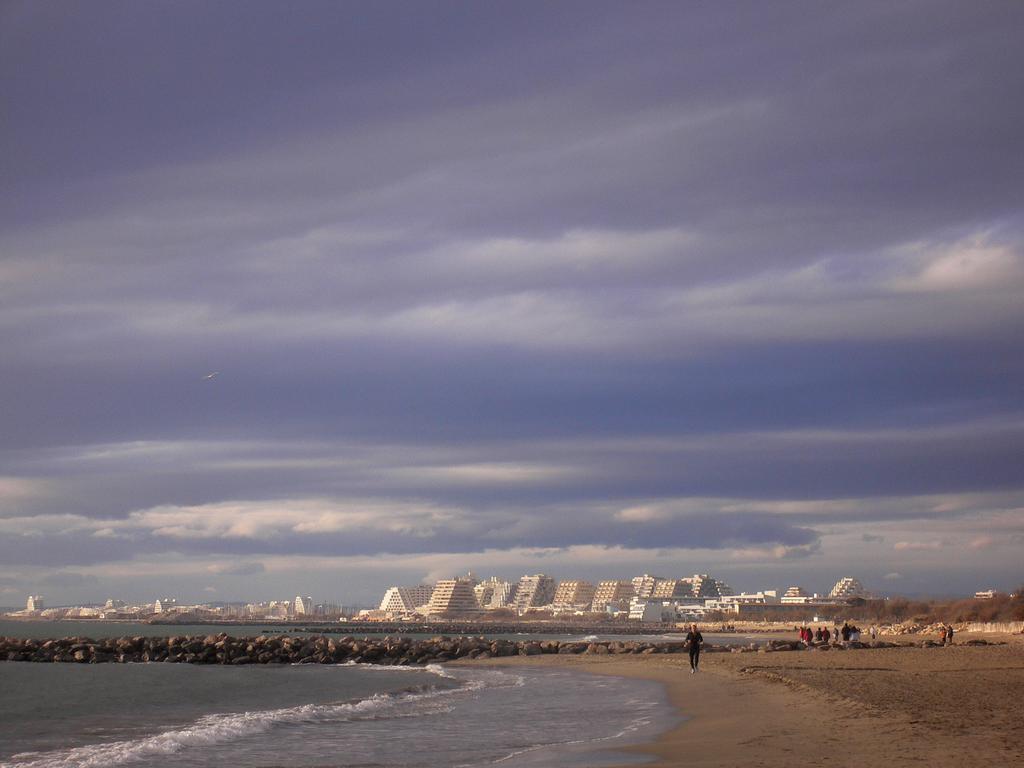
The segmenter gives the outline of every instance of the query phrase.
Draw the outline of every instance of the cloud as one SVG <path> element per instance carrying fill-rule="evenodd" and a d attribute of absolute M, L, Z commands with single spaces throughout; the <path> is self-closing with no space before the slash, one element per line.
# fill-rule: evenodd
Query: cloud
<path fill-rule="evenodd" d="M 398 27 L 387 7 L 365 7 L 355 27 L 347 10 L 329 5 L 295 12 L 256 3 L 244 17 L 189 7 L 68 9 L 60 26 L 40 12 L 9 13 L 0 88 L 5 95 L 6 161 L 0 187 L 0 421 L 0 562 L 76 571 L 177 557 L 207 576 L 262 562 L 250 583 L 271 583 L 275 561 L 408 558 L 417 576 L 489 553 L 517 566 L 613 551 L 624 569 L 669 551 L 770 576 L 842 562 L 918 576 L 901 555 L 942 541 L 963 554 L 963 584 L 969 567 L 1012 570 L 1007 547 L 971 548 L 985 537 L 1015 542 L 1021 530 L 1024 231 L 1021 154 L 1011 127 L 1024 122 L 1020 8 L 1008 6 L 980 14 L 960 3 L 778 9 L 664 8 L 646 15 L 612 4 L 567 11 L 411 7 Z M 303 57 L 266 41 L 303 39 Z M 957 83 L 956 119 L 950 117 L 949 83 Z"/>
<path fill-rule="evenodd" d="M 991 536 L 980 536 L 969 542 L 969 547 L 974 550 L 984 550 L 989 549 L 997 545 L 998 543 L 997 539 Z"/>
<path fill-rule="evenodd" d="M 267 571 L 261 562 L 251 561 L 240 561 L 242 562 L 217 563 L 207 566 L 207 570 L 211 573 L 219 575 L 242 576 L 261 574 Z"/>
<path fill-rule="evenodd" d="M 70 571 L 57 571 L 42 576 L 36 579 L 37 583 L 50 587 L 63 588 L 84 585 L 93 585 L 98 584 L 98 578 L 94 575 L 85 573 Z"/>
<path fill-rule="evenodd" d="M 892 581 L 896 580 L 900 580 L 904 578 L 903 574 L 896 572 L 886 573 L 883 577 L 884 579 Z"/>
<path fill-rule="evenodd" d="M 933 551 L 941 549 L 948 544 L 938 541 L 899 541 L 894 544 L 893 548 L 897 551 Z"/>

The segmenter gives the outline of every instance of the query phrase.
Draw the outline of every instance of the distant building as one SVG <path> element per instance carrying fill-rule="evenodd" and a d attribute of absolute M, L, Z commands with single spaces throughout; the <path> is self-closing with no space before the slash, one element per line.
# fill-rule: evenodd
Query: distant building
<path fill-rule="evenodd" d="M 478 606 L 482 608 L 488 605 L 493 596 L 497 581 L 496 576 L 481 582 L 473 587 Z"/>
<path fill-rule="evenodd" d="M 800 604 L 808 602 L 812 597 L 806 590 L 799 586 L 790 586 L 783 595 L 781 599 L 781 603 L 786 604 Z"/>
<path fill-rule="evenodd" d="M 730 595 L 704 601 L 704 607 L 709 611 L 729 612 L 738 614 L 742 612 L 757 612 L 757 609 L 767 606 L 779 605 L 781 600 L 775 590 L 766 590 L 755 593 L 742 593 L 738 595 Z"/>
<path fill-rule="evenodd" d="M 267 616 L 279 618 L 287 618 L 292 614 L 293 608 L 293 603 L 289 600 L 271 600 L 267 606 Z"/>
<path fill-rule="evenodd" d="M 659 579 L 655 583 L 650 596 L 653 599 L 678 599 L 692 597 L 693 593 L 692 583 L 686 579 Z"/>
<path fill-rule="evenodd" d="M 45 607 L 44 598 L 40 595 L 31 595 L 27 597 L 26 608 L 27 611 L 42 611 Z"/>
<path fill-rule="evenodd" d="M 630 581 L 618 580 L 602 581 L 597 585 L 591 607 L 592 612 L 605 612 L 610 605 L 617 607 L 625 606 L 634 595 L 634 586 Z"/>
<path fill-rule="evenodd" d="M 387 614 L 396 615 L 412 613 L 418 608 L 426 606 L 430 601 L 434 586 L 420 585 L 400 587 L 396 586 L 390 587 L 386 592 L 379 607 L 380 611 Z"/>
<path fill-rule="evenodd" d="M 429 602 L 426 609 L 426 613 L 431 616 L 450 618 L 468 617 L 479 613 L 480 609 L 473 589 L 474 585 L 472 581 L 462 578 L 438 581 L 434 588 Z"/>
<path fill-rule="evenodd" d="M 642 599 L 651 598 L 656 585 L 660 581 L 664 581 L 663 577 L 646 574 L 632 578 L 633 592 L 634 596 Z"/>
<path fill-rule="evenodd" d="M 986 600 L 995 598 L 998 593 L 995 589 L 989 589 L 987 590 L 979 591 L 975 592 L 974 597 L 976 599 Z"/>
<path fill-rule="evenodd" d="M 154 613 L 159 614 L 169 612 L 177 606 L 177 599 L 170 598 L 161 598 L 155 601 L 153 608 Z"/>
<path fill-rule="evenodd" d="M 690 583 L 693 597 L 699 600 L 715 599 L 719 599 L 733 594 L 733 590 L 724 582 L 718 580 L 706 574 L 695 574 L 694 576 L 684 580 Z"/>
<path fill-rule="evenodd" d="M 294 600 L 294 614 L 298 616 L 300 615 L 307 616 L 314 614 L 314 604 L 312 598 L 309 596 L 296 596 Z"/>
<path fill-rule="evenodd" d="M 507 608 L 514 605 L 515 599 L 518 589 L 518 582 L 512 582 L 499 580 L 495 579 L 491 591 L 489 600 L 485 603 L 481 603 L 481 606 L 489 610 Z"/>
<path fill-rule="evenodd" d="M 596 589 L 594 585 L 586 581 L 574 580 L 560 581 L 556 588 L 552 601 L 555 610 L 565 611 L 574 610 L 589 610 L 594 598 Z"/>
<path fill-rule="evenodd" d="M 850 577 L 844 577 L 837 581 L 828 596 L 834 599 L 843 599 L 859 597 L 864 597 L 867 593 L 864 587 L 856 578 Z"/>
<path fill-rule="evenodd" d="M 525 614 L 529 610 L 552 604 L 556 587 L 554 579 L 544 574 L 536 574 L 534 575 L 525 575 L 520 579 L 514 604 L 516 610 L 519 615 Z"/>

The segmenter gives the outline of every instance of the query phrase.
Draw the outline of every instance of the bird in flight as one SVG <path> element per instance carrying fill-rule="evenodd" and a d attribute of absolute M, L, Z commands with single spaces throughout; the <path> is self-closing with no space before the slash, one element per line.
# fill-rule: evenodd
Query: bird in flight
<path fill-rule="evenodd" d="M 209 373 L 202 378 L 205 380 L 211 380 L 219 375 L 220 371 L 215 371 L 210 373 Z"/>

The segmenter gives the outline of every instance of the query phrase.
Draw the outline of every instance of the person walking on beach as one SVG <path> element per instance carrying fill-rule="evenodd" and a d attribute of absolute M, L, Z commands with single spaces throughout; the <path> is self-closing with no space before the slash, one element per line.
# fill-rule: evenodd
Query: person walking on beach
<path fill-rule="evenodd" d="M 954 631 L 952 625 L 947 625 L 946 630 L 946 641 L 948 645 L 953 645 L 953 639 Z"/>
<path fill-rule="evenodd" d="M 700 652 L 703 642 L 703 638 L 696 624 L 691 624 L 690 629 L 685 640 L 688 650 L 691 669 L 691 674 L 695 674 L 698 669 Z"/>

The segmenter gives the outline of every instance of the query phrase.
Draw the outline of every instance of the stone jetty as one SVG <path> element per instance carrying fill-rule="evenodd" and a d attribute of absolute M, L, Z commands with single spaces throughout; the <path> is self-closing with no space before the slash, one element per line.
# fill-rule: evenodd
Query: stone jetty
<path fill-rule="evenodd" d="M 95 640 L 87 638 L 40 639 L 0 638 L 0 660 L 54 663 L 134 663 L 154 662 L 198 664 L 326 664 L 359 663 L 386 665 L 421 665 L 461 659 L 482 659 L 520 655 L 559 654 L 623 654 L 638 655 L 684 653 L 686 648 L 682 642 L 604 641 L 512 640 L 462 636 L 458 637 L 441 636 L 428 639 L 397 637 L 370 638 L 284 635 L 235 638 L 222 633 L 208 636 L 124 637 Z M 844 650 L 848 648 L 888 648 L 901 646 L 887 642 L 855 643 L 808 646 L 799 641 L 771 640 L 762 644 L 705 646 L 704 653 L 767 653 L 803 650 Z"/>

